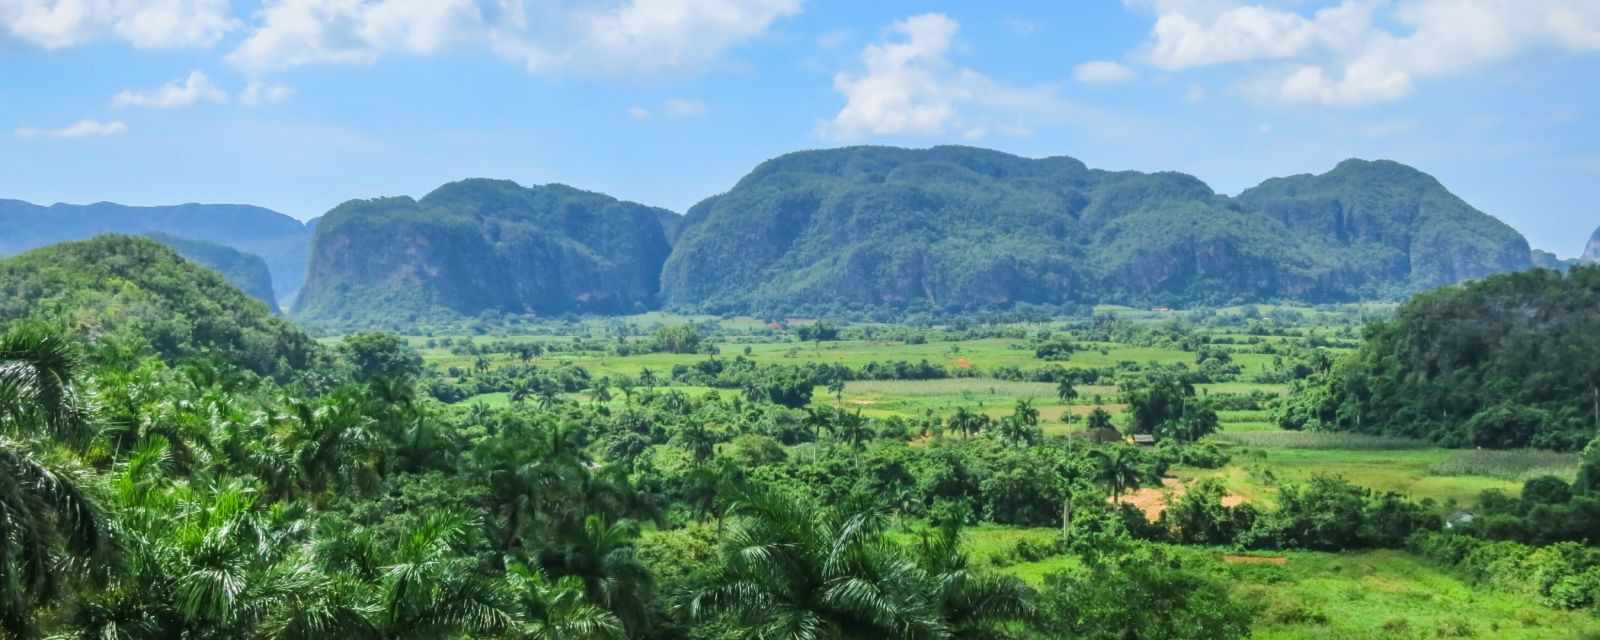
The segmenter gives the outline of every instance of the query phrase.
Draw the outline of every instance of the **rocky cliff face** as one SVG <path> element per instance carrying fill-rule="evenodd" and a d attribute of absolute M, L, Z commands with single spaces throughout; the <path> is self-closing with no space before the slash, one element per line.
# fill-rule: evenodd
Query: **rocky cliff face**
<path fill-rule="evenodd" d="M 1590 239 L 1582 258 L 1585 262 L 1596 263 L 1600 263 L 1600 229 L 1597 229 Z"/>
<path fill-rule="evenodd" d="M 568 312 L 625 313 L 655 308 L 660 266 L 670 249 L 661 221 L 664 211 L 558 185 L 524 188 L 507 181 L 469 180 L 445 185 L 419 201 L 404 197 L 346 202 L 317 221 L 307 286 L 295 306 L 296 316 L 310 322 L 378 323 L 415 321 L 437 316 L 474 315 L 485 312 L 555 314 Z"/>
<path fill-rule="evenodd" d="M 763 164 L 729 191 L 693 207 L 662 275 L 662 296 L 667 307 L 713 311 L 785 311 L 885 307 L 939 309 L 1026 303 L 1216 304 L 1277 299 L 1323 302 L 1389 296 L 1530 266 L 1530 249 L 1517 232 L 1457 199 L 1428 175 L 1392 162 L 1348 161 L 1325 175 L 1273 179 L 1237 198 L 1222 197 L 1191 175 L 1096 171 L 1071 158 L 1026 159 L 981 149 L 945 147 L 924 150 L 861 147 L 790 154 Z"/>

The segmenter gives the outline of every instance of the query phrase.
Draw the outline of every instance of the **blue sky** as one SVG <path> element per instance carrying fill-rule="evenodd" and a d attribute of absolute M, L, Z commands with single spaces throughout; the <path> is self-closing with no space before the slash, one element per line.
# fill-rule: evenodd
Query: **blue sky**
<path fill-rule="evenodd" d="M 1102 169 L 1184 170 L 1230 195 L 1272 176 L 1325 171 L 1346 157 L 1392 158 L 1428 171 L 1465 200 L 1519 228 L 1536 247 L 1574 256 L 1600 221 L 1600 2 L 1590 0 L 1169 0 L 997 2 L 732 0 L 0 0 L 0 196 L 40 202 L 243 202 L 308 219 L 349 198 L 420 194 L 464 176 L 508 178 L 526 184 L 561 182 L 679 211 L 730 186 L 760 161 L 788 151 L 853 144 L 973 144 L 1029 156 L 1070 155 Z"/>

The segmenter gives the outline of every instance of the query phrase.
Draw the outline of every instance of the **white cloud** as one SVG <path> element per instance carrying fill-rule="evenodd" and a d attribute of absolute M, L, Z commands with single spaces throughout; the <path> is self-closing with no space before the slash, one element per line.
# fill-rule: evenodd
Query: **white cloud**
<path fill-rule="evenodd" d="M 239 99 L 243 105 L 251 107 L 263 106 L 284 103 L 293 97 L 295 92 L 293 88 L 286 85 L 252 80 L 240 94 Z"/>
<path fill-rule="evenodd" d="M 669 99 L 664 104 L 662 112 L 669 117 L 678 118 L 696 117 L 704 115 L 707 110 L 706 106 L 702 101 L 681 99 Z"/>
<path fill-rule="evenodd" d="M 116 108 L 135 107 L 163 109 L 185 107 L 201 103 L 225 103 L 229 100 L 227 93 L 212 84 L 204 73 L 193 70 L 182 82 L 174 81 L 160 87 L 146 91 L 124 90 L 113 97 L 112 104 Z"/>
<path fill-rule="evenodd" d="M 115 38 L 144 49 L 214 46 L 227 32 L 239 27 L 239 22 L 229 13 L 229 0 L 0 0 L 0 30 L 29 43 L 51 49 L 65 48 L 104 38 Z"/>
<path fill-rule="evenodd" d="M 1129 67 L 1114 61 L 1090 61 L 1074 66 L 1074 77 L 1083 84 L 1099 85 L 1118 84 L 1132 80 L 1135 76 L 1135 72 Z"/>
<path fill-rule="evenodd" d="M 763 33 L 777 19 L 800 12 L 801 0 L 362 0 L 267 0 L 249 36 L 228 58 L 238 67 L 258 71 L 283 69 L 310 64 L 370 64 L 389 54 L 429 55 L 457 47 L 483 46 L 538 73 L 570 70 L 633 73 L 694 69 L 707 63 L 728 48 Z"/>
<path fill-rule="evenodd" d="M 370 64 L 387 54 L 402 53 L 424 55 L 439 52 L 449 45 L 470 40 L 481 31 L 483 16 L 474 0 L 269 0 L 256 15 L 257 25 L 245 41 L 227 57 L 234 65 L 251 70 L 275 70 L 317 63 Z"/>
<path fill-rule="evenodd" d="M 1453 76 L 1540 48 L 1582 52 L 1600 51 L 1600 3 L 1553 0 L 1346 0 L 1307 16 L 1290 9 L 1222 0 L 1131 0 L 1129 4 L 1149 8 L 1158 16 L 1142 59 L 1167 71 L 1226 64 L 1254 63 L 1257 67 L 1241 85 L 1244 94 L 1265 101 L 1308 104 L 1361 105 L 1394 101 L 1413 94 L 1420 80 Z"/>
<path fill-rule="evenodd" d="M 72 139 L 92 137 L 104 137 L 124 134 L 127 130 L 125 123 L 119 121 L 103 122 L 92 120 L 81 120 L 62 128 L 54 129 L 19 128 L 14 131 L 17 136 L 23 138 L 31 138 L 42 137 L 64 139 Z"/>
<path fill-rule="evenodd" d="M 635 105 L 628 109 L 628 114 L 632 119 L 640 121 L 649 120 L 652 116 L 652 112 L 643 107 Z"/>
<path fill-rule="evenodd" d="M 506 9 L 490 27 L 490 41 L 501 55 L 520 62 L 533 72 L 576 70 L 615 73 L 641 73 L 691 70 L 707 64 L 724 50 L 762 34 L 777 20 L 800 13 L 802 0 L 625 0 L 621 2 L 587 3 L 575 7 L 568 3 L 552 7 L 528 0 L 501 0 Z"/>
<path fill-rule="evenodd" d="M 872 136 L 939 136 L 953 134 L 973 141 L 996 133 L 1015 136 L 1031 133 L 1027 120 L 1035 118 L 1066 119 L 1079 113 L 1078 108 L 1062 99 L 1053 87 L 1012 87 L 996 82 L 979 72 L 952 64 L 947 57 L 959 24 L 943 14 L 930 13 L 899 20 L 888 29 L 893 41 L 869 45 L 862 54 L 864 72 L 841 72 L 835 76 L 834 85 L 847 101 L 833 119 L 818 126 L 821 135 L 843 141 Z"/>

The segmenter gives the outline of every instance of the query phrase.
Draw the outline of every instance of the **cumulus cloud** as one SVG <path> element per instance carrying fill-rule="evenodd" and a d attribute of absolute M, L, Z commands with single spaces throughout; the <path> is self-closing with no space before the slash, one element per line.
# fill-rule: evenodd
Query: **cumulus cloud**
<path fill-rule="evenodd" d="M 1120 63 L 1112 61 L 1090 61 L 1074 66 L 1074 77 L 1083 84 L 1099 85 L 1118 84 L 1132 80 L 1135 76 L 1135 72 L 1130 68 Z"/>
<path fill-rule="evenodd" d="M 402 53 L 425 55 L 437 52 L 452 44 L 469 40 L 482 27 L 483 15 L 474 0 L 269 0 L 257 14 L 255 27 L 241 45 L 228 56 L 229 61 L 239 67 L 256 71 L 275 70 L 316 63 L 371 64 L 384 55 Z"/>
<path fill-rule="evenodd" d="M 239 21 L 229 14 L 229 0 L 0 0 L 0 30 L 28 43 L 51 49 L 65 48 L 104 38 L 114 38 L 144 49 L 207 47 L 214 45 L 227 33 L 240 25 Z"/>
<path fill-rule="evenodd" d="M 210 103 L 219 104 L 228 102 L 228 94 L 211 83 L 207 76 L 199 71 L 192 71 L 184 80 L 171 82 L 152 90 L 124 90 L 113 97 L 112 105 L 119 108 L 133 107 L 166 109 L 192 106 L 201 103 Z"/>
<path fill-rule="evenodd" d="M 1027 121 L 1032 117 L 1067 118 L 1077 108 L 1061 99 L 1053 87 L 1013 87 L 995 81 L 980 72 L 953 64 L 947 57 L 960 24 L 943 14 L 929 13 L 896 21 L 888 30 L 891 41 L 869 45 L 862 54 L 863 71 L 838 73 L 834 79 L 834 88 L 845 97 L 846 105 L 829 121 L 819 126 L 820 135 L 845 141 L 870 136 L 925 136 L 956 135 L 972 141 L 994 134 L 1025 135 L 1032 131 Z"/>
<path fill-rule="evenodd" d="M 614 73 L 630 73 L 690 70 L 708 63 L 725 50 L 764 33 L 776 20 L 800 13 L 802 0 L 628 0 L 618 3 L 549 6 L 527 0 L 509 0 L 504 3 L 508 8 L 490 28 L 490 39 L 497 52 L 526 66 L 530 71 L 541 72 L 576 69 Z"/>
<path fill-rule="evenodd" d="M 545 0 L 270 0 L 258 13 L 251 34 L 228 58 L 239 67 L 263 72 L 310 64 L 370 64 L 389 54 L 428 55 L 459 46 L 485 45 L 498 54 L 539 73 L 571 70 L 627 73 L 684 70 L 704 65 L 728 48 L 763 33 L 776 20 L 800 12 L 801 0 L 574 0 L 556 3 Z"/>
<path fill-rule="evenodd" d="M 17 136 L 23 138 L 35 138 L 39 137 L 65 139 L 114 136 L 126 133 L 127 127 L 125 123 L 118 121 L 103 122 L 94 120 L 82 120 L 58 129 L 19 128 L 14 131 Z"/>
<path fill-rule="evenodd" d="M 1258 66 L 1241 85 L 1247 95 L 1266 101 L 1334 105 L 1362 105 L 1394 101 L 1413 94 L 1420 80 L 1453 76 L 1540 48 L 1582 52 L 1600 51 L 1600 3 L 1551 0 L 1347 0 L 1307 15 L 1276 5 L 1208 0 L 1130 0 L 1130 4 L 1147 8 L 1157 17 L 1141 59 L 1156 67 L 1175 71 L 1216 65 L 1252 63 Z"/>
<path fill-rule="evenodd" d="M 241 104 L 250 107 L 256 107 L 283 103 L 292 98 L 295 92 L 293 88 L 286 85 L 252 80 L 240 94 L 239 99 Z"/>

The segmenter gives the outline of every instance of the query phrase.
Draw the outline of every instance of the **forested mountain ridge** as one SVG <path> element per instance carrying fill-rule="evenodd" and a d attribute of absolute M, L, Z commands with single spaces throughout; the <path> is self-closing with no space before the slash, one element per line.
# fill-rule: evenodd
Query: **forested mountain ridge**
<path fill-rule="evenodd" d="M 1428 175 L 1393 162 L 1346 161 L 1326 175 L 1272 179 L 1234 199 L 1218 194 L 1192 175 L 1092 170 L 1071 157 L 1028 159 L 988 150 L 954 146 L 919 150 L 883 147 L 856 147 L 789 154 L 764 163 L 727 192 L 694 206 L 662 274 L 662 298 L 668 308 L 713 311 L 824 311 L 831 307 L 956 309 L 1017 303 L 1059 304 L 1098 303 L 1189 305 L 1284 299 L 1323 302 L 1398 296 L 1448 283 L 1531 266 L 1531 249 L 1516 231 L 1459 200 Z"/>
<path fill-rule="evenodd" d="M 0 227 L 7 230 L 0 238 L 0 257 L 65 241 L 82 240 L 108 233 L 137 235 L 155 232 L 186 239 L 216 243 L 262 257 L 271 270 L 276 300 L 291 300 L 305 278 L 311 230 L 294 218 L 268 209 L 247 205 L 215 204 L 190 204 L 142 207 L 103 202 L 87 205 L 55 204 L 47 207 L 16 200 L 0 200 Z"/>
<path fill-rule="evenodd" d="M 1521 270 L 1529 267 L 1530 249 L 1520 234 L 1508 225 L 1475 209 L 1450 192 L 1432 176 L 1393 161 L 1346 160 L 1326 174 L 1274 178 L 1240 194 L 1236 200 L 1283 223 L 1292 233 L 1340 256 L 1333 273 L 1353 286 L 1396 284 L 1408 291 L 1420 291 L 1496 273 Z"/>
<path fill-rule="evenodd" d="M 1545 269 L 1503 274 L 1418 295 L 1401 307 L 1394 319 L 1367 327 L 1364 345 L 1333 370 L 1298 383 L 1280 417 L 1281 425 L 1292 429 L 1341 430 L 1429 439 L 1452 447 L 1580 449 L 1600 431 L 1600 313 L 1600 266 L 1579 266 L 1564 274 Z"/>
<path fill-rule="evenodd" d="M 238 290 L 217 272 L 184 259 L 176 251 L 148 238 L 105 234 L 89 240 L 65 242 L 0 260 L 0 324 L 23 320 L 38 320 L 61 326 L 92 340 L 120 340 L 135 348 L 144 341 L 157 354 L 173 362 L 203 355 L 258 374 L 278 376 L 311 366 L 319 348 L 299 328 L 271 315 L 266 305 Z"/>
<path fill-rule="evenodd" d="M 267 304 L 273 313 L 279 312 L 273 289 L 273 284 L 269 268 L 261 257 L 239 251 L 221 244 L 186 239 L 159 232 L 152 232 L 144 235 L 172 249 L 188 260 L 217 271 L 231 284 L 248 295 Z"/>
<path fill-rule="evenodd" d="M 661 220 L 670 212 L 560 185 L 524 188 L 510 181 L 475 179 L 446 184 L 419 200 L 403 197 L 349 201 L 318 220 L 307 287 L 295 306 L 296 317 L 312 322 L 356 323 L 422 319 L 437 314 L 475 315 L 486 312 L 556 314 L 568 312 L 625 313 L 656 308 L 660 267 L 671 248 Z"/>

